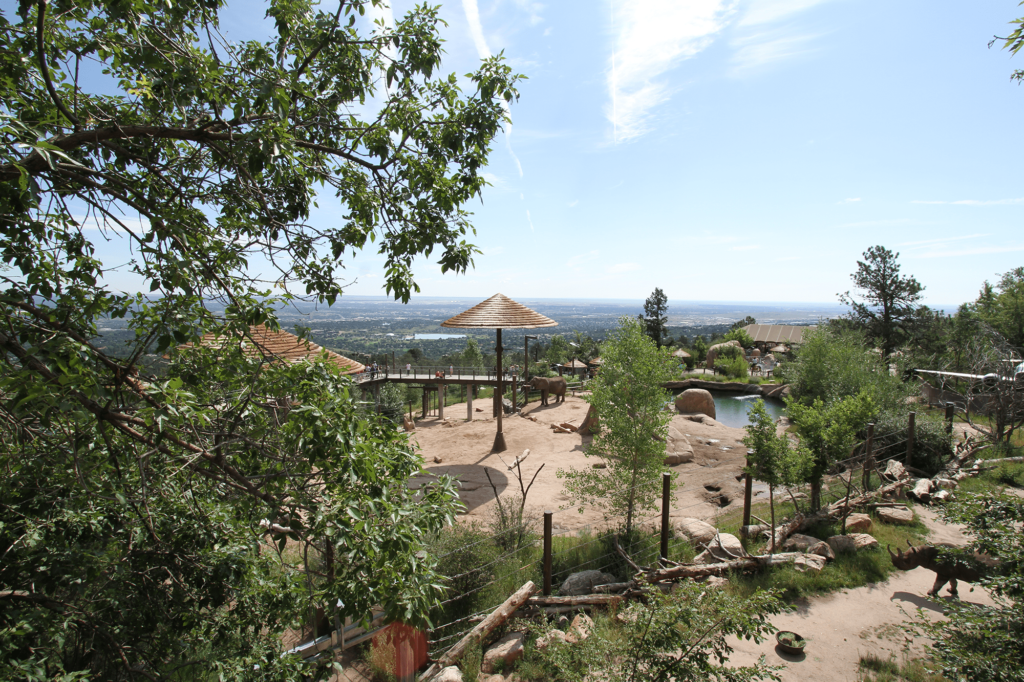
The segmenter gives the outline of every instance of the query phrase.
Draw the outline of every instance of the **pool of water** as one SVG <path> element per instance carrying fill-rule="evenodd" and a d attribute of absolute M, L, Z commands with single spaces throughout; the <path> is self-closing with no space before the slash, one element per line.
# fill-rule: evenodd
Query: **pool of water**
<path fill-rule="evenodd" d="M 716 409 L 716 420 L 728 426 L 736 428 L 743 428 L 749 424 L 748 414 L 754 403 L 761 396 L 745 395 L 711 390 Z M 785 407 L 782 401 L 770 398 L 762 398 L 765 403 L 766 410 L 773 420 L 785 414 Z"/>
<path fill-rule="evenodd" d="M 429 333 L 417 333 L 410 337 L 407 336 L 406 339 L 425 340 L 437 340 L 450 339 L 465 338 L 466 335 L 462 334 Z"/>

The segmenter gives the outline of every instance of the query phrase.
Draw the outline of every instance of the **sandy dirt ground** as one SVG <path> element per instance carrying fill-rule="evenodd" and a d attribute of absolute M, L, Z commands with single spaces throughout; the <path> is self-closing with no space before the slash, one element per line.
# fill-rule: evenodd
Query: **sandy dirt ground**
<path fill-rule="evenodd" d="M 605 522 L 600 508 L 588 506 L 582 515 L 574 509 L 559 510 L 570 502 L 556 473 L 560 469 L 591 467 L 601 459 L 583 455 L 593 437 L 552 432 L 551 425 L 566 422 L 581 425 L 589 406 L 581 397 L 567 397 L 564 403 L 543 405 L 532 403 L 519 415 L 503 417 L 503 430 L 508 450 L 499 455 L 491 454 L 497 423 L 490 415 L 490 400 L 474 401 L 474 409 L 487 409 L 486 413 L 474 411 L 473 422 L 466 421 L 466 404 L 462 403 L 445 408 L 446 422 L 434 417 L 418 420 L 411 438 L 419 446 L 428 476 L 411 480 L 411 487 L 419 487 L 438 475 L 447 474 L 458 478 L 462 483 L 460 496 L 467 509 L 464 519 L 487 522 L 495 504 L 493 492 L 486 477 L 486 469 L 501 495 L 519 488 L 518 481 L 502 462 L 511 463 L 528 448 L 531 454 L 521 467 L 526 484 L 544 464 L 528 495 L 527 510 L 538 516 L 545 510 L 554 511 L 553 525 L 556 530 L 575 530 L 587 527 L 602 527 Z M 709 424 L 693 422 L 677 414 L 669 428 L 687 439 L 694 452 L 693 462 L 669 467 L 680 474 L 678 481 L 683 484 L 676 492 L 671 511 L 673 518 L 690 517 L 712 519 L 719 513 L 742 505 L 742 487 L 736 478 L 743 464 L 746 450 L 741 441 L 746 432 L 713 422 Z M 644 510 L 643 519 L 660 515 L 660 507 Z M 755 494 L 767 495 L 762 486 L 755 486 Z"/>
<path fill-rule="evenodd" d="M 865 586 L 807 600 L 797 605 L 797 610 L 770 619 L 777 628 L 796 632 L 809 641 L 803 655 L 795 657 L 776 648 L 774 639 L 759 645 L 749 641 L 734 638 L 731 643 L 735 650 L 729 662 L 735 665 L 750 665 L 763 653 L 769 664 L 787 666 L 780 676 L 787 682 L 855 682 L 858 678 L 858 663 L 862 655 L 873 654 L 885 659 L 894 654 L 897 661 L 902 660 L 906 637 L 899 626 L 913 617 L 919 607 L 927 617 L 941 618 L 945 602 L 949 600 L 945 587 L 939 599 L 926 597 L 936 575 L 922 567 L 908 572 L 898 572 L 885 583 Z M 941 522 L 931 510 L 918 507 L 916 511 L 930 530 L 929 541 L 963 544 L 967 541 L 958 526 Z M 991 596 L 983 589 L 960 581 L 958 588 L 961 601 L 992 605 Z M 911 657 L 921 656 L 923 642 L 912 642 Z"/>

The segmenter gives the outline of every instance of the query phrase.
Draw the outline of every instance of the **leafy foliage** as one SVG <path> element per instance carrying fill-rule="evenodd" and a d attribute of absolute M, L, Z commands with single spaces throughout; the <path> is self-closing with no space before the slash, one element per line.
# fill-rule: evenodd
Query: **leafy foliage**
<path fill-rule="evenodd" d="M 754 344 L 754 339 L 742 328 L 734 328 L 725 334 L 723 338 L 726 341 L 736 340 L 744 348 L 751 348 Z"/>
<path fill-rule="evenodd" d="M 21 3 L 14 24 L 0 14 L 0 255 L 4 327 L 0 334 L 0 444 L 4 474 L 0 486 L 0 676 L 6 679 L 186 677 L 297 679 L 301 671 L 293 657 L 280 657 L 279 634 L 320 607 L 328 618 L 365 617 L 377 603 L 394 619 L 423 624 L 439 597 L 430 566 L 420 553 L 424 536 L 452 519 L 457 498 L 449 480 L 414 495 L 403 483 L 420 470 L 420 458 L 386 420 L 362 417 L 349 380 L 323 359 L 287 365 L 251 355 L 250 324 L 277 327 L 273 311 L 299 295 L 330 305 L 341 293 L 345 259 L 372 243 L 386 262 L 386 287 L 401 300 L 418 290 L 410 265 L 417 256 L 434 254 L 443 271 L 464 271 L 472 262 L 469 215 L 462 206 L 485 186 L 481 170 L 515 93 L 516 76 L 496 57 L 467 77 L 468 95 L 455 77 L 436 75 L 442 53 L 437 9 L 420 6 L 389 28 L 361 36 L 356 24 L 370 0 L 340 0 L 331 13 L 306 0 L 275 0 L 268 6 L 273 28 L 267 41 L 228 42 L 218 31 L 219 3 L 98 2 Z M 134 254 L 120 268 L 146 282 L 150 296 L 113 293 L 106 285 L 97 241 L 112 233 Z M 105 318 L 128 318 L 136 337 L 128 353 L 112 354 L 91 342 Z M 311 210 L 329 196 L 345 217 L 330 227 L 310 225 Z M 173 356 L 167 377 L 141 376 L 140 361 L 148 353 Z M 172 349 L 208 334 L 218 348 Z"/>
<path fill-rule="evenodd" d="M 647 604 L 632 603 L 617 617 L 600 616 L 597 620 L 597 632 L 571 645 L 555 641 L 543 650 L 532 647 L 521 671 L 530 679 L 575 682 L 597 677 L 611 682 L 631 680 L 669 681 L 692 681 L 712 679 L 733 682 L 778 678 L 778 668 L 766 664 L 763 657 L 751 667 L 729 667 L 726 662 L 732 650 L 728 638 L 735 636 L 760 642 L 776 631 L 767 618 L 783 611 L 784 607 L 773 591 L 759 591 L 745 599 L 740 599 L 723 590 L 711 589 L 693 581 L 684 581 L 668 596 L 654 590 Z M 542 635 L 549 629 L 541 625 L 534 634 Z"/>
<path fill-rule="evenodd" d="M 661 386 L 673 376 L 671 357 L 657 349 L 638 320 L 622 317 L 617 329 L 603 347 L 601 371 L 591 383 L 592 393 L 588 400 L 599 416 L 601 427 L 585 455 L 603 457 L 608 465 L 606 469 L 558 469 L 557 476 L 565 479 L 565 488 L 572 501 L 582 511 L 587 504 L 597 505 L 622 518 L 627 534 L 631 529 L 636 511 L 650 506 L 660 493 L 660 476 L 664 469 L 665 440 L 671 415 L 663 409 L 670 396 Z"/>

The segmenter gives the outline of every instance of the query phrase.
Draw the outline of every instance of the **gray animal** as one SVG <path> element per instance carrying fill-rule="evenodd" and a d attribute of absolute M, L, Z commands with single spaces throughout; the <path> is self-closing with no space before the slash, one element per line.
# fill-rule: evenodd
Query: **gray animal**
<path fill-rule="evenodd" d="M 557 404 L 559 395 L 564 403 L 567 384 L 563 377 L 555 377 L 547 378 L 534 376 L 530 381 L 531 388 L 542 392 L 541 405 L 548 405 L 548 400 L 549 394 L 553 395 Z"/>
<path fill-rule="evenodd" d="M 893 565 L 902 570 L 911 570 L 919 566 L 935 572 L 936 580 L 928 595 L 937 596 L 941 588 L 948 582 L 950 596 L 957 596 L 957 580 L 976 582 L 988 572 L 998 566 L 998 562 L 985 554 L 975 553 L 970 566 L 955 562 L 940 555 L 940 549 L 956 547 L 948 543 L 939 543 L 915 547 L 908 541 L 909 550 L 905 553 L 898 548 L 895 555 L 887 545 Z"/>

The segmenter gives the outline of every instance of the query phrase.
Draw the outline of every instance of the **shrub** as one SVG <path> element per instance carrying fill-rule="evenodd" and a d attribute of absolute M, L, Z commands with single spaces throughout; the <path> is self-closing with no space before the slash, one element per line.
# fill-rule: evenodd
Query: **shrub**
<path fill-rule="evenodd" d="M 727 376 L 733 378 L 742 378 L 747 377 L 749 372 L 748 365 L 745 359 L 742 356 L 733 358 L 721 360 L 716 360 L 716 365 L 720 370 L 724 371 Z"/>

